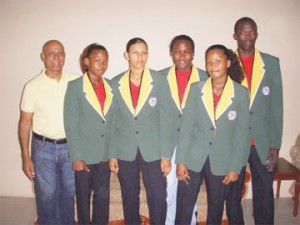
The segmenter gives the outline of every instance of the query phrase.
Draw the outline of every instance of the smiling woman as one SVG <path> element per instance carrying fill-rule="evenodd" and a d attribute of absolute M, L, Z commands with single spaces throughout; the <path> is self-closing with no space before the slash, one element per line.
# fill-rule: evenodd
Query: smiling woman
<path fill-rule="evenodd" d="M 206 69 L 210 77 L 206 81 L 195 83 L 191 85 L 190 92 L 183 115 L 176 154 L 177 174 L 179 178 L 177 198 L 176 224 L 189 224 L 192 218 L 194 202 L 196 202 L 200 186 L 204 180 L 208 190 L 207 197 L 208 203 L 207 224 L 221 224 L 226 197 L 237 180 L 242 165 L 249 153 L 247 144 L 249 128 L 249 95 L 247 90 L 239 84 L 244 76 L 236 56 L 233 52 L 222 45 L 213 45 L 208 48 L 205 53 L 206 65 Z"/>

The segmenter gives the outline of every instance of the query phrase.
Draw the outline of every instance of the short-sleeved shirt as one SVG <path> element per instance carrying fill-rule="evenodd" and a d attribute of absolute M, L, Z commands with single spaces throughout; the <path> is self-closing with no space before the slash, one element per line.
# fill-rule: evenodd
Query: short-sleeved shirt
<path fill-rule="evenodd" d="M 33 113 L 33 125 L 32 130 L 36 133 L 45 136 L 49 138 L 56 139 L 65 138 L 66 136 L 64 128 L 63 115 L 63 111 L 64 99 L 67 87 L 68 82 L 78 77 L 75 74 L 63 72 L 62 76 L 59 82 L 55 79 L 49 78 L 45 73 L 45 68 L 40 75 L 35 77 L 26 84 L 23 93 L 20 107 L 21 111 Z"/>

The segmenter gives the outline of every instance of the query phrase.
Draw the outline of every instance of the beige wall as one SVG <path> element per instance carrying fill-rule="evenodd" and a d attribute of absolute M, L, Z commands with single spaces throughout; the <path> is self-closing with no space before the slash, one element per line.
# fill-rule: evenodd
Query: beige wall
<path fill-rule="evenodd" d="M 168 54 L 168 46 L 170 41 L 175 35 L 182 34 L 190 35 L 196 43 L 196 56 L 194 60 L 195 65 L 203 68 L 204 51 L 211 44 L 222 43 L 235 50 L 236 44 L 232 38 L 234 22 L 242 16 L 249 16 L 255 18 L 259 29 L 258 48 L 280 58 L 284 89 L 284 126 L 282 150 L 280 154 L 290 161 L 289 150 L 300 130 L 299 90 L 300 76 L 298 67 L 300 63 L 298 55 L 300 51 L 299 43 L 300 31 L 300 0 L 239 0 L 215 1 L 187 0 L 183 1 L 175 0 L 105 0 L 86 0 L 82 1 L 66 0 L 39 1 L 35 0 L 22 1 L 18 0 L 0 0 L 0 64 L 2 69 L 1 76 L 1 123 L 0 172 L 1 181 L 0 196 L 33 196 L 32 186 L 21 170 L 21 163 L 20 152 L 17 135 L 17 126 L 19 115 L 19 103 L 22 89 L 25 82 L 39 73 L 43 66 L 39 58 L 41 47 L 46 40 L 53 39 L 60 39 L 65 45 L 67 55 L 65 69 L 69 71 L 80 73 L 78 62 L 78 57 L 85 46 L 93 42 L 98 42 L 106 46 L 110 54 L 110 64 L 106 76 L 110 78 L 127 68 L 127 64 L 123 57 L 126 42 L 131 38 L 137 36 L 143 37 L 149 43 L 150 51 L 148 65 L 155 69 L 161 69 L 171 64 L 171 60 Z M 288 192 L 290 182 L 283 182 L 281 196 L 290 196 Z M 250 192 L 247 197 L 252 197 Z"/>

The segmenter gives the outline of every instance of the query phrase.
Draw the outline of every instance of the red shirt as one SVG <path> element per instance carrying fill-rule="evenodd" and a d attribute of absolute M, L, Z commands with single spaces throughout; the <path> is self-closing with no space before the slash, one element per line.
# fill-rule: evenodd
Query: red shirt
<path fill-rule="evenodd" d="M 130 81 L 130 86 L 131 96 L 134 109 L 135 108 L 136 108 L 138 101 L 140 89 L 140 86 L 136 86 L 135 84 Z"/>
<path fill-rule="evenodd" d="M 216 109 L 221 97 L 221 95 L 219 95 L 213 94 L 214 107 L 215 111 Z"/>
<path fill-rule="evenodd" d="M 191 73 L 191 71 L 182 72 L 177 70 L 176 71 L 177 81 L 179 96 L 180 103 L 182 103 L 183 98 L 184 96 L 185 90 L 189 80 Z"/>
<path fill-rule="evenodd" d="M 94 85 L 93 83 L 93 87 L 98 98 L 101 108 L 102 110 L 104 107 L 106 97 L 104 85 L 103 81 L 101 78 L 99 85 Z"/>
<path fill-rule="evenodd" d="M 241 59 L 244 69 L 247 80 L 249 93 L 251 91 L 252 77 L 252 71 L 253 67 L 254 55 L 253 56 L 247 57 L 241 57 Z M 255 145 L 255 142 L 253 136 L 251 140 L 251 145 Z"/>
<path fill-rule="evenodd" d="M 254 55 L 253 56 L 247 57 L 241 57 L 241 59 L 244 69 L 247 80 L 249 92 L 251 90 L 252 78 L 252 71 L 253 67 Z"/>

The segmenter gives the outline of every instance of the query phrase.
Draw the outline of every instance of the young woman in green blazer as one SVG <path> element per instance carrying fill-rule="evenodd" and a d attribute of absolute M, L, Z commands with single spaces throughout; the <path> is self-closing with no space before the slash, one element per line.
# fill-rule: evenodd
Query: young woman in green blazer
<path fill-rule="evenodd" d="M 243 160 L 248 149 L 249 117 L 249 96 L 247 90 L 239 84 L 244 76 L 235 54 L 222 45 L 213 45 L 207 49 L 205 56 L 206 60 L 206 69 L 210 77 L 205 81 L 192 84 L 186 106 L 183 112 L 183 118 L 176 155 L 177 171 L 177 175 L 179 180 L 178 187 L 177 201 L 176 224 L 189 224 L 192 217 L 193 208 L 197 198 L 203 178 L 204 177 L 207 189 L 208 201 L 208 207 L 207 224 L 221 224 L 225 197 L 230 184 L 238 179 L 238 175 L 242 166 Z"/>
<path fill-rule="evenodd" d="M 111 117 L 111 108 L 113 96 L 109 81 L 102 77 L 108 66 L 108 53 L 104 46 L 94 43 L 85 48 L 80 58 L 82 70 L 84 75 L 77 79 L 69 83 L 65 98 L 64 109 L 64 121 L 69 150 L 75 175 L 76 198 L 78 219 L 78 224 L 107 224 L 109 220 L 109 203 L 110 173 L 108 162 L 108 137 L 110 136 L 107 127 Z M 92 218 L 90 218 L 90 199 L 93 190 L 93 209 Z"/>
<path fill-rule="evenodd" d="M 160 131 L 160 88 L 161 80 L 157 73 L 146 66 L 148 55 L 148 47 L 146 42 L 140 38 L 133 38 L 128 43 L 126 48 L 125 57 L 129 64 L 129 69 L 112 79 L 114 97 L 113 110 L 112 133 L 110 145 L 110 168 L 112 172 L 118 173 L 121 189 L 124 214 L 126 224 L 140 224 L 139 205 L 140 181 L 140 172 L 142 172 L 143 181 L 146 189 L 149 212 L 151 224 L 165 224 L 167 206 L 166 199 L 166 176 L 169 172 L 171 168 L 170 157 L 169 152 L 161 148 L 160 142 L 164 139 L 164 135 Z"/>

